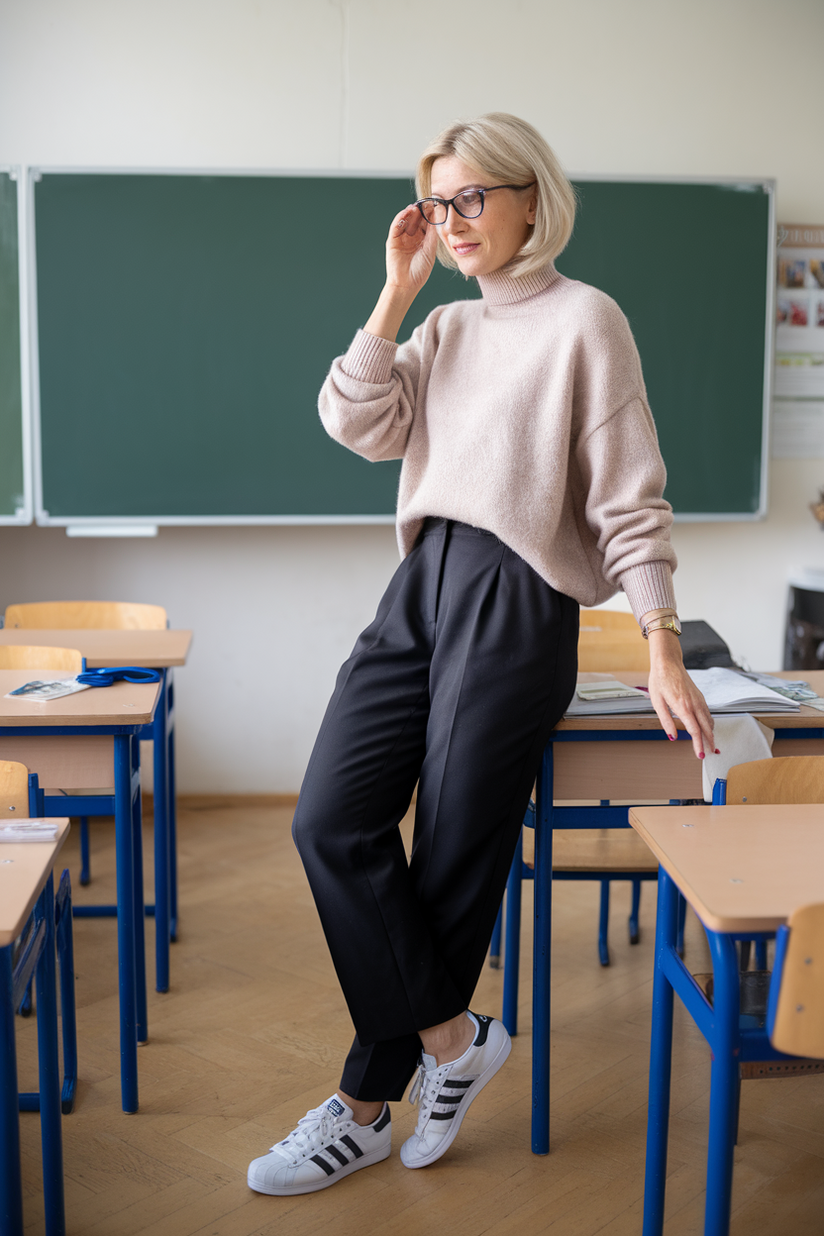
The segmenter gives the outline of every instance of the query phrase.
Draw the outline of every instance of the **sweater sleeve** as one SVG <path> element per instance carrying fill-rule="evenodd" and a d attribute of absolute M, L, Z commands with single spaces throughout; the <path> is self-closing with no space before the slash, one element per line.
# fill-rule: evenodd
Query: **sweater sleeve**
<path fill-rule="evenodd" d="M 334 361 L 319 395 L 319 413 L 325 429 L 333 439 L 370 461 L 403 458 L 413 418 L 421 369 L 421 331 L 419 327 L 409 341 L 401 346 L 359 330 L 346 353 Z"/>
<path fill-rule="evenodd" d="M 603 557 L 603 575 L 613 585 L 622 587 L 638 619 L 654 608 L 675 608 L 672 578 L 677 561 L 670 540 L 672 509 L 663 496 L 667 475 L 646 396 L 637 349 L 626 319 L 613 301 L 601 306 L 597 347 L 587 354 L 587 403 L 576 448 L 577 461 L 586 492 L 585 517 Z"/>

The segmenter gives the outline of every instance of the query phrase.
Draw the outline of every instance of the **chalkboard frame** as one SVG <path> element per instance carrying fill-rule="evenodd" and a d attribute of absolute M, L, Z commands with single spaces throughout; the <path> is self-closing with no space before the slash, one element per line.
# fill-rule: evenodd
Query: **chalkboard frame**
<path fill-rule="evenodd" d="M 25 195 L 26 179 L 22 166 L 13 164 L 0 164 L 0 174 L 17 187 L 13 196 L 16 208 L 16 254 L 11 256 L 16 276 L 16 289 L 12 289 L 10 301 L 3 308 L 13 315 L 16 301 L 16 320 L 17 346 L 12 338 L 9 357 L 3 356 L 3 362 L 8 361 L 14 371 L 9 380 L 15 386 L 15 402 L 20 402 L 7 422 L 4 410 L 0 410 L 0 437 L 5 451 L 7 431 L 11 430 L 15 435 L 14 449 L 19 452 L 20 471 L 14 477 L 16 493 L 0 492 L 0 526 L 29 525 L 34 517 L 34 503 L 32 469 L 32 423 L 29 381 L 29 327 L 26 267 L 26 222 Z M 9 391 L 4 381 L 4 394 Z"/>
<path fill-rule="evenodd" d="M 43 167 L 30 169 L 28 198 L 29 266 L 27 281 L 32 302 L 32 326 L 30 331 L 32 426 L 34 449 L 34 512 L 37 523 L 44 526 L 67 526 L 79 534 L 103 525 L 110 531 L 166 526 L 386 524 L 394 522 L 394 511 L 383 514 L 321 514 L 167 515 L 147 511 L 145 516 L 51 515 L 44 502 L 42 469 L 37 316 L 36 306 L 37 286 L 35 249 L 34 184 L 44 174 L 158 176 L 257 177 L 286 178 L 410 179 L 411 173 L 400 171 L 359 171 L 348 169 L 325 171 L 298 170 L 200 169 L 149 169 Z M 675 519 L 682 522 L 749 521 L 762 519 L 766 513 L 769 454 L 769 428 L 775 285 L 775 183 L 772 179 L 739 177 L 615 176 L 589 174 L 570 176 L 575 183 L 592 182 L 641 185 L 698 185 L 759 190 L 767 196 L 769 222 L 765 238 L 764 305 L 764 362 L 757 503 L 754 509 L 741 511 L 676 511 Z"/>

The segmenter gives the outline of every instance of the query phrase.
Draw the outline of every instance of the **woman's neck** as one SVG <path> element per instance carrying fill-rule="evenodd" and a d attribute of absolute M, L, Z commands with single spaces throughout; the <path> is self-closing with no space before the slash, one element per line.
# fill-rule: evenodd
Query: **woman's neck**
<path fill-rule="evenodd" d="M 485 301 L 491 305 L 501 306 L 517 304 L 543 292 L 560 276 L 551 264 L 532 273 L 521 276 L 512 276 L 505 267 L 486 275 L 479 276 L 477 281 Z"/>

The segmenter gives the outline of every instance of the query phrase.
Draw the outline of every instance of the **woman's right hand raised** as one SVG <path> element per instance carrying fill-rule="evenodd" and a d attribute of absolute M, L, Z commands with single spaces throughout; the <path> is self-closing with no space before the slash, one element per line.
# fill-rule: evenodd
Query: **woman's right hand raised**
<path fill-rule="evenodd" d="M 435 227 L 426 223 L 416 205 L 409 205 L 396 216 L 390 228 L 386 244 L 387 284 L 400 290 L 407 291 L 414 297 L 426 283 L 434 266 L 437 242 L 437 233 Z"/>
<path fill-rule="evenodd" d="M 433 268 L 436 254 L 437 236 L 435 227 L 427 224 L 415 205 L 410 205 L 398 214 L 392 222 L 386 244 L 386 259 L 387 275 L 386 282 L 375 307 L 364 327 L 365 332 L 395 342 L 404 318 L 414 299 L 426 282 Z"/>

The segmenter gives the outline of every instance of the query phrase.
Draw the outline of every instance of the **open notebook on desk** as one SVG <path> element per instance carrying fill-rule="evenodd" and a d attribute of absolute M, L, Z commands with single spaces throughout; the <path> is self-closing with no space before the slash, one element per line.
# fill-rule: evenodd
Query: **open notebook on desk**
<path fill-rule="evenodd" d="M 712 714 L 752 712 L 764 713 L 797 712 L 800 706 L 796 700 L 791 699 L 752 677 L 725 668 L 716 667 L 708 669 L 687 671 L 704 696 Z M 588 674 L 587 682 L 579 683 L 576 693 L 566 711 L 567 717 L 579 717 L 654 711 L 646 689 L 629 687 L 609 674 Z M 768 676 L 759 675 L 760 680 Z"/>

